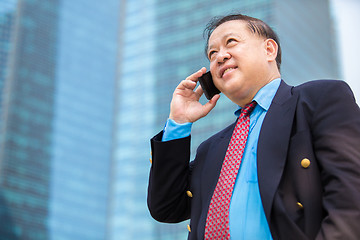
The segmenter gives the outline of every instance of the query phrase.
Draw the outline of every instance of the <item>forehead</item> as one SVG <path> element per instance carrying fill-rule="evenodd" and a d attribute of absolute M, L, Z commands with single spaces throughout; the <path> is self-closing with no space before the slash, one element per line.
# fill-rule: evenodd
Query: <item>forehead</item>
<path fill-rule="evenodd" d="M 223 23 L 216 28 L 214 30 L 211 34 L 208 42 L 209 44 L 209 48 L 210 48 L 212 44 L 230 35 L 234 35 L 242 37 L 248 36 L 252 34 L 252 33 L 248 27 L 247 22 L 242 20 L 232 20 L 224 23 Z"/>

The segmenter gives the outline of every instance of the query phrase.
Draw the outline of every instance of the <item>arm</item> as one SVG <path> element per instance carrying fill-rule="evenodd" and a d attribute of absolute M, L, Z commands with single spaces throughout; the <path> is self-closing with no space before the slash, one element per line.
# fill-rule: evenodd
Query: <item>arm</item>
<path fill-rule="evenodd" d="M 322 222 L 321 228 L 316 239 L 360 239 L 360 229 L 359 225 L 360 221 L 360 112 L 359 108 L 355 102 L 353 95 L 349 87 L 344 82 L 338 82 L 337 84 L 326 86 L 315 110 L 312 124 L 313 128 L 314 147 L 321 169 L 321 177 L 323 188 L 323 207 L 326 211 L 326 215 Z"/>
<path fill-rule="evenodd" d="M 162 222 L 179 222 L 190 218 L 190 199 L 186 193 L 190 184 L 191 166 L 189 165 L 190 155 L 190 137 L 175 139 L 168 141 L 163 141 L 163 133 L 160 133 L 151 140 L 152 156 L 152 165 L 150 171 L 148 191 L 148 207 L 153 218 Z M 203 93 L 200 86 L 194 91 L 198 78 L 206 72 L 205 68 L 202 69 L 191 75 L 180 83 L 174 91 L 171 106 L 169 119 L 171 119 L 177 123 L 181 124 L 186 123 L 192 123 L 205 116 L 213 109 L 220 95 L 215 95 L 210 101 L 203 105 L 198 101 Z"/>
<path fill-rule="evenodd" d="M 171 223 L 178 222 L 188 219 L 190 215 L 190 200 L 185 193 L 188 189 L 190 172 L 189 166 L 190 150 L 190 137 L 164 142 L 161 141 L 162 133 L 161 133 L 151 139 L 152 157 L 153 161 L 150 171 L 148 191 L 148 207 L 153 218 L 158 221 Z"/>
<path fill-rule="evenodd" d="M 175 120 L 169 119 L 167 121 L 163 132 L 162 141 L 168 141 L 183 138 L 190 136 L 191 131 L 192 123 L 187 123 L 179 124 L 174 121 Z"/>

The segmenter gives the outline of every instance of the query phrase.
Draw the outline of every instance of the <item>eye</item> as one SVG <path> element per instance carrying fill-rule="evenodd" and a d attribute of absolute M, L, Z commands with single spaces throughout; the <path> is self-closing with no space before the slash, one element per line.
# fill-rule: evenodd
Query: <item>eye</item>
<path fill-rule="evenodd" d="M 237 40 L 233 38 L 229 38 L 228 40 L 227 38 L 226 44 L 228 44 L 236 41 Z"/>
<path fill-rule="evenodd" d="M 208 57 L 210 60 L 216 52 L 215 50 L 211 50 L 210 52 L 209 50 Z"/>

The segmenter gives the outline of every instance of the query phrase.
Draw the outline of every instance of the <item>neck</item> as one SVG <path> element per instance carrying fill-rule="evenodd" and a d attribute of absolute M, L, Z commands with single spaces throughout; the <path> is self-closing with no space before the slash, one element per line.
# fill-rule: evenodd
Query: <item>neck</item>
<path fill-rule="evenodd" d="M 280 73 L 278 71 L 278 73 L 273 75 L 270 77 L 265 81 L 261 81 L 262 83 L 263 84 L 256 85 L 251 89 L 249 89 L 247 93 L 243 94 L 243 97 L 236 96 L 233 98 L 231 98 L 229 97 L 230 100 L 239 106 L 243 108 L 245 105 L 250 103 L 254 98 L 260 89 L 272 81 L 276 79 L 281 77 Z"/>

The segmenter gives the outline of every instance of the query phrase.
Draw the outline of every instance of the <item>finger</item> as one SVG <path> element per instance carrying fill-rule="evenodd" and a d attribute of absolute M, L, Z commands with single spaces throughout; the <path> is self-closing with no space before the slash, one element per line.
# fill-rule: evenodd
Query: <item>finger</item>
<path fill-rule="evenodd" d="M 220 94 L 215 94 L 209 102 L 211 102 L 211 104 L 215 104 L 215 106 L 220 97 Z"/>
<path fill-rule="evenodd" d="M 183 90 L 187 89 L 194 90 L 196 86 L 196 83 L 194 81 L 188 80 L 184 80 L 179 84 L 178 88 Z"/>
<path fill-rule="evenodd" d="M 202 89 L 201 85 L 200 85 L 196 88 L 195 93 L 198 97 L 199 99 L 201 97 L 203 93 L 203 89 Z"/>
<path fill-rule="evenodd" d="M 186 78 L 187 79 L 192 81 L 197 82 L 199 77 L 200 77 L 204 74 L 206 73 L 206 69 L 207 68 L 203 67 L 201 69 L 191 75 Z"/>
<path fill-rule="evenodd" d="M 205 116 L 215 107 L 218 100 L 219 100 L 220 96 L 221 95 L 217 94 L 213 96 L 211 100 L 210 100 L 204 105 L 203 106 L 205 114 Z"/>

